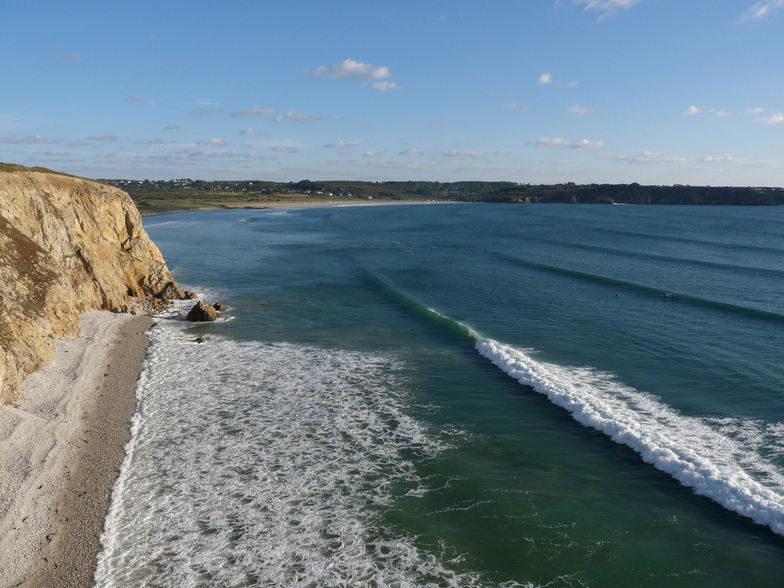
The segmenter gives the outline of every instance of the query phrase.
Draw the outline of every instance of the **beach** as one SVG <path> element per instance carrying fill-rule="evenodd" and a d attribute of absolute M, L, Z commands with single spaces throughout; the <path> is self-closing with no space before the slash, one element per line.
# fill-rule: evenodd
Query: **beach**
<path fill-rule="evenodd" d="M 135 389 L 149 341 L 146 332 L 152 324 L 151 317 L 93 311 L 80 316 L 82 335 L 75 339 L 56 342 L 53 361 L 42 371 L 29 375 L 23 385 L 24 400 L 17 406 L 0 406 L 0 580 L 1 587 L 92 587 L 102 529 L 112 490 L 130 434 L 130 420 L 136 409 Z"/>

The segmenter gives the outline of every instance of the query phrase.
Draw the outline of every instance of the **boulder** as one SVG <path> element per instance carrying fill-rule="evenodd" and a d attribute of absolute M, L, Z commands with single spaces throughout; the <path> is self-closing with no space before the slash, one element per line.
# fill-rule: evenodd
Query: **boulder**
<path fill-rule="evenodd" d="M 192 322 L 202 322 L 215 321 L 217 318 L 217 311 L 212 307 L 205 304 L 201 301 L 198 301 L 191 309 L 185 319 Z"/>
<path fill-rule="evenodd" d="M 216 303 L 211 306 L 217 311 L 220 312 L 227 310 L 227 307 L 219 303 Z"/>
<path fill-rule="evenodd" d="M 166 300 L 175 300 L 182 299 L 184 295 L 183 291 L 172 281 L 170 281 L 165 284 L 164 288 L 155 296 L 159 299 Z"/>
<path fill-rule="evenodd" d="M 198 296 L 195 292 L 187 290 L 185 290 L 182 298 L 185 299 L 192 300 L 198 298 Z"/>

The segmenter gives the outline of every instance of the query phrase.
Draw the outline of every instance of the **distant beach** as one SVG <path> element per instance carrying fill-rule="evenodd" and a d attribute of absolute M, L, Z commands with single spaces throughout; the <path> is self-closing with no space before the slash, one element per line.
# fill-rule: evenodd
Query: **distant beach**
<path fill-rule="evenodd" d="M 28 376 L 23 385 L 24 400 L 16 407 L 0 406 L 0 571 L 0 586 L 79 588 L 92 586 L 101 533 L 112 490 L 130 434 L 130 420 L 136 409 L 135 388 L 149 341 L 146 332 L 153 323 L 150 317 L 94 311 L 82 315 L 80 323 L 83 334 L 76 339 L 56 342 L 54 360 L 46 369 Z"/>

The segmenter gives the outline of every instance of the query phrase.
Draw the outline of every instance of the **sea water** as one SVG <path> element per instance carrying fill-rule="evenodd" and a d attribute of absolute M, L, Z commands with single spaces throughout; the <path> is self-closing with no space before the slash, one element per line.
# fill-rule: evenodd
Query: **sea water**
<path fill-rule="evenodd" d="M 182 213 L 146 219 L 145 226 L 181 283 L 229 307 L 215 324 L 189 324 L 177 313 L 158 318 L 139 388 L 140 406 L 106 526 L 95 584 L 101 587 L 326 586 L 779 587 L 784 581 L 784 216 L 783 208 L 468 204 L 333 206 Z"/>

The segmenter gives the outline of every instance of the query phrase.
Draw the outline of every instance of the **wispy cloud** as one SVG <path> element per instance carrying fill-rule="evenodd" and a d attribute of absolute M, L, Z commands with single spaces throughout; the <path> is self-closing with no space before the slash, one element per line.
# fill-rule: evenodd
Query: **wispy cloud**
<path fill-rule="evenodd" d="M 334 79 L 347 79 L 376 80 L 389 78 L 392 75 L 388 67 L 376 67 L 372 64 L 358 62 L 351 59 L 346 60 L 328 67 L 322 65 L 313 71 L 305 71 L 306 74 L 316 77 L 322 77 Z"/>
<path fill-rule="evenodd" d="M 260 132 L 251 127 L 248 127 L 238 133 L 245 135 L 257 135 L 264 134 Z"/>
<path fill-rule="evenodd" d="M 779 165 L 776 161 L 770 160 L 752 160 L 730 156 L 714 157 L 716 156 L 707 156 L 700 159 L 699 161 L 703 163 L 710 164 L 739 165 L 737 166 L 766 167 L 776 167 Z"/>
<path fill-rule="evenodd" d="M 756 115 L 761 113 L 764 112 L 764 108 L 759 107 L 755 108 L 752 108 L 744 110 L 746 114 Z"/>
<path fill-rule="evenodd" d="M 758 2 L 744 12 L 741 17 L 742 20 L 754 20 L 770 16 L 777 11 L 784 8 L 784 0 L 765 0 Z"/>
<path fill-rule="evenodd" d="M 393 82 L 375 82 L 371 84 L 371 87 L 382 92 L 385 91 L 401 89 L 399 85 Z"/>
<path fill-rule="evenodd" d="M 292 146 L 280 144 L 276 144 L 278 145 L 271 146 L 270 149 L 280 152 L 296 153 L 304 151 L 304 148 L 296 146 Z"/>
<path fill-rule="evenodd" d="M 20 135 L 13 136 L 0 134 L 0 143 L 21 144 L 48 144 L 61 142 L 58 140 L 50 140 L 40 135 L 28 136 L 18 136 Z"/>
<path fill-rule="evenodd" d="M 585 11 L 596 11 L 602 13 L 598 20 L 606 18 L 621 9 L 630 8 L 645 0 L 574 0 L 575 4 L 585 5 Z"/>
<path fill-rule="evenodd" d="M 582 107 L 581 108 L 578 104 L 568 109 L 568 113 L 576 115 L 582 115 L 586 114 L 591 111 L 590 110 L 590 109 Z"/>
<path fill-rule="evenodd" d="M 681 113 L 681 116 L 688 116 L 696 114 L 701 112 L 703 110 L 702 109 L 693 105 L 688 108 L 688 109 Z"/>
<path fill-rule="evenodd" d="M 687 160 L 683 158 L 662 157 L 659 153 L 648 151 L 644 151 L 635 155 L 612 156 L 604 158 L 616 161 L 622 161 L 635 164 L 650 164 L 673 163 L 683 163 Z"/>
<path fill-rule="evenodd" d="M 101 135 L 87 137 L 87 141 L 106 141 L 111 142 L 118 141 L 119 137 L 109 134 Z"/>
<path fill-rule="evenodd" d="M 771 116 L 767 118 L 763 118 L 762 121 L 765 124 L 773 125 L 774 124 L 780 124 L 784 123 L 784 113 L 776 113 L 771 115 Z"/>
<path fill-rule="evenodd" d="M 582 139 L 578 141 L 574 141 L 557 138 L 546 138 L 542 137 L 533 144 L 536 146 L 547 146 L 577 149 L 603 147 L 607 145 L 601 141 L 590 141 L 586 139 Z"/>
<path fill-rule="evenodd" d="M 579 82 L 563 82 L 555 80 L 551 73 L 544 73 L 537 77 L 537 83 L 545 85 L 550 85 L 552 84 L 560 86 L 566 86 L 573 87 L 579 85 Z"/>
<path fill-rule="evenodd" d="M 138 94 L 133 94 L 129 96 L 123 101 L 128 102 L 139 102 L 143 101 L 143 98 Z"/>
<path fill-rule="evenodd" d="M 442 155 L 445 157 L 456 158 L 476 158 L 485 156 L 484 152 L 475 151 L 459 150 L 454 150 L 452 151 L 446 152 Z"/>
<path fill-rule="evenodd" d="M 520 106 L 521 105 L 517 102 L 513 102 L 504 106 L 503 107 L 504 110 L 515 109 L 519 108 Z"/>
<path fill-rule="evenodd" d="M 343 148 L 341 149 L 349 148 L 355 146 L 356 142 L 348 142 L 340 140 L 339 141 L 329 144 L 322 146 L 325 148 Z"/>
<path fill-rule="evenodd" d="M 381 155 L 380 153 L 370 150 L 368 151 L 367 151 L 362 155 L 365 157 L 377 157 Z"/>
<path fill-rule="evenodd" d="M 228 143 L 227 142 L 219 138 L 213 138 L 209 140 L 197 142 L 197 145 L 225 145 Z"/>
<path fill-rule="evenodd" d="M 303 123 L 308 122 L 312 122 L 327 119 L 327 116 L 314 115 L 310 115 L 303 113 L 299 113 L 295 111 L 290 111 L 286 113 L 278 115 L 271 120 L 278 122 L 292 120 Z"/>
<path fill-rule="evenodd" d="M 237 117 L 262 116 L 271 115 L 275 113 L 275 108 L 262 108 L 257 105 L 250 108 L 236 111 L 232 112 L 232 116 Z"/>

